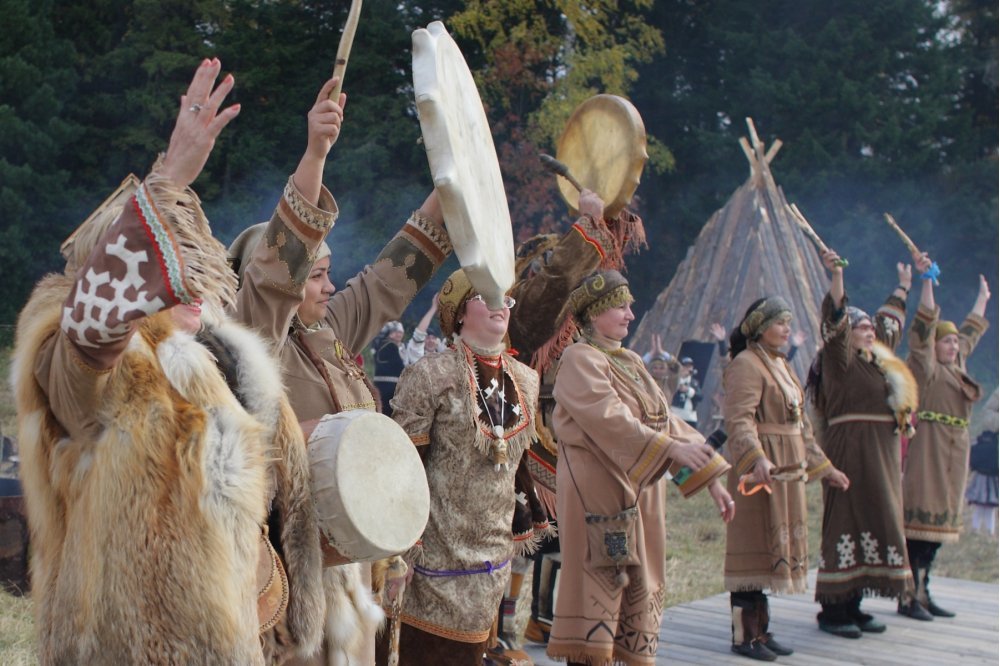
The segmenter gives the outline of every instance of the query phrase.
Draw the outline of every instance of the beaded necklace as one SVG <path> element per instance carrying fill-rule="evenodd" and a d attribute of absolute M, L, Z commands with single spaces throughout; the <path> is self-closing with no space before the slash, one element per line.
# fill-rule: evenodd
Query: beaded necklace
<path fill-rule="evenodd" d="M 502 465 L 505 470 L 509 469 L 510 459 L 509 446 L 506 438 L 504 424 L 508 402 L 503 384 L 504 377 L 510 375 L 506 367 L 502 354 L 490 355 L 479 354 L 463 341 L 462 347 L 465 354 L 471 382 L 482 402 L 482 407 L 476 407 L 480 416 L 484 411 L 490 426 L 488 436 L 491 440 L 489 454 L 498 472 Z M 477 359 L 488 366 L 500 370 L 500 382 L 495 378 L 491 379 L 489 386 L 484 390 L 481 384 L 478 369 L 476 365 Z M 495 396 L 499 400 L 498 421 L 495 421 L 489 406 L 489 399 Z M 516 403 L 510 409 L 520 420 L 521 414 L 520 405 Z M 475 397 L 472 402 L 476 403 Z"/>

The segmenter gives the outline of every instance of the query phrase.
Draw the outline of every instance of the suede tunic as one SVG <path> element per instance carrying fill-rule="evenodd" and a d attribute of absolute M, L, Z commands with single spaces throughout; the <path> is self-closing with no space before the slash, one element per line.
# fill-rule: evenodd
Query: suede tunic
<path fill-rule="evenodd" d="M 559 445 L 557 472 L 557 498 L 562 556 L 558 598 L 547 653 L 552 658 L 595 663 L 651 664 L 655 663 L 665 590 L 665 472 L 682 472 L 669 453 L 676 442 L 704 442 L 702 435 L 669 412 L 666 399 L 636 354 L 605 339 L 601 349 L 581 340 L 564 350 L 556 380 L 554 423 Z M 588 541 L 585 513 L 613 516 L 634 505 L 638 507 L 634 548 L 639 564 L 627 568 L 628 581 L 625 588 L 617 586 L 615 569 L 592 567 L 588 562 Z M 679 489 L 688 497 L 726 472 L 729 466 L 716 454 L 705 468 L 685 478 Z"/>
<path fill-rule="evenodd" d="M 733 466 L 729 473 L 728 490 L 736 502 L 736 518 L 728 524 L 724 584 L 728 591 L 762 590 L 768 588 L 775 592 L 800 593 L 805 591 L 808 564 L 805 484 L 803 480 L 771 482 L 772 493 L 760 492 L 746 497 L 737 490 L 740 476 L 751 473 L 758 459 L 765 457 L 780 468 L 799 464 L 810 480 L 826 476 L 834 469 L 813 438 L 811 423 L 803 412 L 804 392 L 782 353 L 768 350 L 756 342 L 752 342 L 726 366 L 724 375 L 725 399 L 726 458 Z"/>
<path fill-rule="evenodd" d="M 327 189 L 321 191 L 319 206 L 313 206 L 298 193 L 290 178 L 282 197 L 248 265 L 237 298 L 237 316 L 274 344 L 278 351 L 290 401 L 300 421 L 316 420 L 324 415 L 352 409 L 376 410 L 376 402 L 364 372 L 353 360 L 387 322 L 398 318 L 422 286 L 428 282 L 452 249 L 444 231 L 415 212 L 373 262 L 331 296 L 320 324 L 305 329 L 294 316 L 303 298 L 305 283 L 324 239 L 333 226 L 339 210 Z"/>
<path fill-rule="evenodd" d="M 959 329 L 960 352 L 955 363 L 948 365 L 936 361 L 934 336 L 940 310 L 931 311 L 921 306 L 910 329 L 908 365 L 920 385 L 920 407 L 915 436 L 910 442 L 904 466 L 903 492 L 905 531 L 907 538 L 936 542 L 953 542 L 958 540 L 962 527 L 963 494 L 966 486 L 970 445 L 968 428 L 919 417 L 921 411 L 969 419 L 974 405 L 982 396 L 981 387 L 966 372 L 967 359 L 988 327 L 988 321 L 970 312 Z"/>
<path fill-rule="evenodd" d="M 888 345 L 879 347 L 879 355 L 867 356 L 850 348 L 851 327 L 846 311 L 847 299 L 836 306 L 828 294 L 822 305 L 822 327 L 824 346 L 820 353 L 825 427 L 820 442 L 830 462 L 850 479 L 851 485 L 847 492 L 829 487 L 824 488 L 824 510 L 821 547 L 816 586 L 816 600 L 825 603 L 841 603 L 863 593 L 896 598 L 913 584 L 903 535 L 900 438 L 895 417 L 889 403 L 891 387 L 904 385 L 896 366 L 906 366 L 890 352 L 898 344 L 906 303 L 892 296 L 873 317 L 877 340 Z M 836 422 L 841 417 L 850 419 L 843 422 Z"/>

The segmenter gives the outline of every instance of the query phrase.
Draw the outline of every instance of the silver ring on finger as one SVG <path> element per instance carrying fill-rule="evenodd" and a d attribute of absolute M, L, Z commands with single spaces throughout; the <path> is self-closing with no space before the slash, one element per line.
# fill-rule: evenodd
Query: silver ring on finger
<path fill-rule="evenodd" d="M 203 105 L 196 103 L 195 103 L 190 106 L 188 110 L 192 112 L 197 113 L 201 111 L 204 107 Z"/>

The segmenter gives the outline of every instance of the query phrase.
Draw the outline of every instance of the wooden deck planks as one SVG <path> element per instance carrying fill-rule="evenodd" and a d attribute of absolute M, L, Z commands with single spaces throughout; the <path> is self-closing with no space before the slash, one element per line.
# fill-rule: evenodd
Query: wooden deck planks
<path fill-rule="evenodd" d="M 867 635 L 860 639 L 844 639 L 819 632 L 815 618 L 820 606 L 813 601 L 812 591 L 805 594 L 771 597 L 771 629 L 783 643 L 795 649 L 795 655 L 779 658 L 778 664 L 821 666 L 856 664 L 879 666 L 921 666 L 927 664 L 958 666 L 1000 663 L 1000 598 L 996 584 L 935 577 L 931 584 L 936 602 L 958 614 L 957 618 L 920 622 L 896 614 L 896 600 L 867 598 L 861 607 L 889 626 L 886 633 Z M 665 609 L 656 664 L 740 664 L 747 666 L 755 662 L 730 652 L 730 627 L 728 594 L 722 594 Z M 539 666 L 548 666 L 558 663 L 545 657 L 543 645 L 528 644 L 525 648 Z M 810 589 L 814 581 L 814 571 L 810 577 Z"/>

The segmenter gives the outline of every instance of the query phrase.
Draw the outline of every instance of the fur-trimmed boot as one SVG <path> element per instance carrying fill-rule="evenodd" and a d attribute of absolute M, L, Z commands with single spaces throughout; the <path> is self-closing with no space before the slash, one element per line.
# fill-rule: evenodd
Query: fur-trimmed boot
<path fill-rule="evenodd" d="M 731 594 L 732 630 L 732 652 L 760 661 L 776 661 L 777 654 L 767 647 L 763 641 L 765 637 L 762 628 L 758 599 L 735 598 Z"/>
<path fill-rule="evenodd" d="M 769 631 L 769 604 L 767 596 L 762 593 L 757 601 L 757 610 L 759 615 L 761 626 L 762 641 L 767 648 L 777 656 L 787 656 L 794 653 L 793 649 L 784 646 L 774 639 L 773 635 Z"/>
<path fill-rule="evenodd" d="M 922 591 L 922 597 L 918 597 L 921 604 L 932 616 L 937 617 L 947 617 L 945 618 L 955 617 L 955 613 L 944 609 L 937 605 L 930 596 L 929 589 L 929 572 L 931 567 L 929 564 L 923 571 L 922 586 L 918 589 Z"/>

